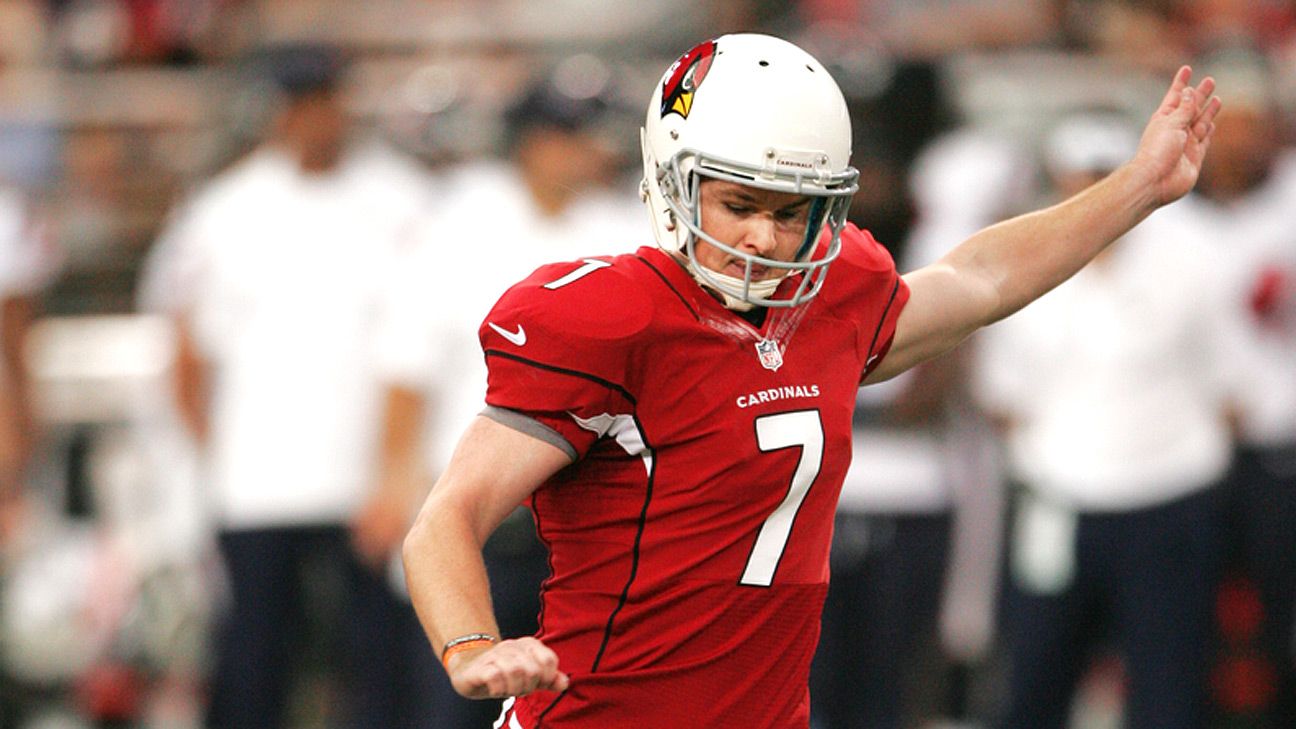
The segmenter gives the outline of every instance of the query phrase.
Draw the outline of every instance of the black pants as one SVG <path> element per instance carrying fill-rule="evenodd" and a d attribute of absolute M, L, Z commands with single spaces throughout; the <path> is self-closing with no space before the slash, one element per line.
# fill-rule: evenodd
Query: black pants
<path fill-rule="evenodd" d="M 1296 444 L 1282 448 L 1264 450 L 1240 449 L 1228 486 L 1228 513 L 1230 568 L 1239 570 L 1253 582 L 1261 602 L 1264 617 L 1254 644 L 1274 671 L 1273 700 L 1263 709 L 1268 727 L 1296 727 L 1296 621 Z"/>
<path fill-rule="evenodd" d="M 348 532 L 342 525 L 224 531 L 219 538 L 233 599 L 217 630 L 215 669 L 207 724 L 214 729 L 272 729 L 286 725 L 290 696 L 302 662 L 326 666 L 331 678 L 326 689 L 341 705 L 321 710 L 341 716 L 345 727 L 399 729 L 443 726 L 435 713 L 435 682 L 444 679 L 410 605 L 391 591 L 386 575 L 360 564 L 350 546 Z"/>
<path fill-rule="evenodd" d="M 1204 725 L 1207 706 L 1207 683 L 1211 662 L 1214 599 L 1222 553 L 1222 503 L 1218 489 L 1209 489 L 1166 504 L 1127 512 L 1080 513 L 1075 533 L 1073 578 L 1063 590 L 1046 594 L 1029 591 L 1010 578 L 1004 625 L 1011 663 L 1009 704 L 1004 726 L 1010 729 L 1058 729 L 1065 727 L 1077 683 L 1088 667 L 1093 650 L 1111 638 L 1124 663 L 1128 681 L 1125 725 L 1142 729 L 1195 729 Z"/>
<path fill-rule="evenodd" d="M 821 638 L 811 671 L 811 698 L 815 726 L 827 729 L 897 729 L 912 722 L 905 715 L 904 697 L 913 693 L 905 678 L 913 676 L 915 650 L 924 635 L 933 636 L 948 556 L 951 522 L 950 514 L 884 515 L 842 514 L 835 521 L 831 580 L 823 614 Z"/>

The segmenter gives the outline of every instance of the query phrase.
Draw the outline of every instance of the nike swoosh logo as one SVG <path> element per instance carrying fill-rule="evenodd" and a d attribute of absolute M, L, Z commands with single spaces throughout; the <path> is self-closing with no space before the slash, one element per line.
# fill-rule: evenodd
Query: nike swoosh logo
<path fill-rule="evenodd" d="M 488 325 L 494 330 L 510 342 L 519 347 L 525 345 L 527 341 L 527 337 L 522 325 L 519 324 L 516 332 L 512 332 L 499 326 L 492 322 L 488 322 Z"/>

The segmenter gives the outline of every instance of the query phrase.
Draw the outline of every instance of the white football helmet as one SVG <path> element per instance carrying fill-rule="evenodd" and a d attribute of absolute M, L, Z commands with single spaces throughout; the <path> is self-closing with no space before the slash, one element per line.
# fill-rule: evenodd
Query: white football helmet
<path fill-rule="evenodd" d="M 844 96 L 823 65 L 799 47 L 777 38 L 756 34 L 733 34 L 698 44 L 666 70 L 650 101 L 642 137 L 644 175 L 640 192 L 649 209 L 659 247 L 687 254 L 690 270 L 700 283 L 721 292 L 730 308 L 795 307 L 818 294 L 830 263 L 837 257 L 850 198 L 858 188 L 858 171 L 849 165 L 851 126 Z M 743 252 L 701 231 L 698 188 L 703 177 L 722 179 L 764 189 L 811 196 L 811 214 L 803 242 L 793 261 L 778 261 Z M 694 251 L 699 238 L 745 263 L 746 273 L 741 279 L 712 271 L 698 264 Z M 774 299 L 774 291 L 786 276 L 803 277 L 791 297 Z M 753 265 L 781 271 L 784 275 L 761 281 L 752 279 Z M 818 243 L 826 227 L 830 235 L 828 245 L 817 258 Z"/>

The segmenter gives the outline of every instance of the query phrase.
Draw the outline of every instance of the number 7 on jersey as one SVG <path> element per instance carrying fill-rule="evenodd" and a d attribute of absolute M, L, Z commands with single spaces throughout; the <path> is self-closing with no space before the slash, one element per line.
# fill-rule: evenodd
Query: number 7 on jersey
<path fill-rule="evenodd" d="M 755 421 L 757 444 L 762 453 L 794 447 L 801 447 L 801 453 L 786 496 L 763 523 L 748 559 L 740 584 L 755 586 L 770 586 L 785 549 L 798 511 L 821 468 L 824 443 L 824 435 L 821 420 L 817 409 L 760 416 Z"/>

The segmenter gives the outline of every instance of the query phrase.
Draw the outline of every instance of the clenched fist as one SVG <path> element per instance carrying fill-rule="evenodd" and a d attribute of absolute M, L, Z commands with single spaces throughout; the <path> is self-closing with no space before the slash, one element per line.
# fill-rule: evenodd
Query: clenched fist
<path fill-rule="evenodd" d="M 454 689 L 463 696 L 474 699 L 500 698 L 523 695 L 539 690 L 562 692 L 569 686 L 569 677 L 559 670 L 557 654 L 532 636 L 500 642 L 478 650 L 460 652 L 451 657 L 446 666 Z"/>

